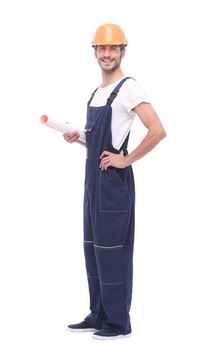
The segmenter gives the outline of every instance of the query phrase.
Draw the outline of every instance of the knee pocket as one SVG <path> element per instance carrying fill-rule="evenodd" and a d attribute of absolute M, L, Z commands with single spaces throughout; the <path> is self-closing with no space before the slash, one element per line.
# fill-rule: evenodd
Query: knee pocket
<path fill-rule="evenodd" d="M 124 278 L 123 255 L 123 247 L 115 248 L 108 248 L 96 247 L 95 245 L 95 251 L 98 271 L 100 283 L 106 285 L 119 285 L 124 283 Z"/>

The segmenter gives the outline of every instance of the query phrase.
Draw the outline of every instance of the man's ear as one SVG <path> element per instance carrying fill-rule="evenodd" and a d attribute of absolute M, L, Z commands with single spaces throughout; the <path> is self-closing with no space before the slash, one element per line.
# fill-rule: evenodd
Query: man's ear
<path fill-rule="evenodd" d="M 125 48 L 123 48 L 122 53 L 122 59 L 124 57 L 126 52 Z"/>
<path fill-rule="evenodd" d="M 96 48 L 94 48 L 94 54 L 97 59 L 97 55 Z"/>

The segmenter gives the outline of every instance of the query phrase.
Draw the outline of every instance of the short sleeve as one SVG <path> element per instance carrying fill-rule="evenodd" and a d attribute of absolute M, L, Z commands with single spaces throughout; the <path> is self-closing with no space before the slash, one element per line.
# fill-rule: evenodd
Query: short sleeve
<path fill-rule="evenodd" d="M 133 79 L 128 79 L 123 85 L 120 90 L 121 96 L 123 103 L 124 107 L 128 113 L 139 104 L 143 102 L 147 102 L 148 103 L 150 102 L 146 93 L 142 86 L 135 80 Z"/>

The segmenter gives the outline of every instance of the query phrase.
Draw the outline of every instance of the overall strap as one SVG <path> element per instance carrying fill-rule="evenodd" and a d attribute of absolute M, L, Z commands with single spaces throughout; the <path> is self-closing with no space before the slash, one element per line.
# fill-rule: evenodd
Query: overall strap
<path fill-rule="evenodd" d="M 120 81 L 120 82 L 111 93 L 108 99 L 107 100 L 106 106 L 107 105 L 111 105 L 113 101 L 117 95 L 118 92 L 120 88 L 126 80 L 132 78 L 130 79 L 135 79 L 130 77 L 125 77 L 124 79 Z M 99 87 L 97 87 L 93 92 L 91 95 L 91 96 L 87 104 L 89 105 L 87 106 L 89 106 L 95 94 Z"/>
<path fill-rule="evenodd" d="M 111 105 L 117 95 L 119 91 L 119 90 L 123 84 L 126 80 L 132 78 L 130 77 L 126 77 L 119 82 L 119 83 L 111 93 L 108 99 L 107 100 L 106 106 L 107 105 Z"/>
<path fill-rule="evenodd" d="M 89 105 L 87 106 L 89 106 L 95 94 L 99 87 L 97 87 L 93 92 L 91 95 L 91 96 L 87 104 Z"/>

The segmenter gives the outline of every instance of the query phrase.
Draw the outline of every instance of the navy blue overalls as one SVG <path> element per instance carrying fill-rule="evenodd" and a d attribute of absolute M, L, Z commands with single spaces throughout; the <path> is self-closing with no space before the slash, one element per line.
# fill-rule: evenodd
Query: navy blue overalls
<path fill-rule="evenodd" d="M 101 153 L 105 150 L 115 153 L 119 153 L 122 149 L 125 155 L 127 155 L 128 136 L 119 151 L 112 146 L 112 138 L 111 127 L 112 109 L 111 105 L 120 88 L 127 78 L 124 78 L 116 87 L 112 92 L 107 100 L 106 105 L 99 107 L 90 106 L 90 103 L 96 91 L 96 89 L 88 102 L 86 130 L 86 139 L 87 151 L 85 184 L 84 203 L 84 249 L 89 290 L 90 300 L 90 308 L 91 312 L 85 319 L 91 327 L 99 329 L 109 329 L 117 331 L 123 334 L 127 334 L 131 332 L 130 318 L 129 314 L 131 302 L 132 290 L 132 280 L 133 268 L 132 264 L 133 256 L 134 230 L 134 204 L 135 200 L 134 179 L 131 166 L 121 169 L 110 167 L 106 171 L 102 171 L 99 167 Z"/>

